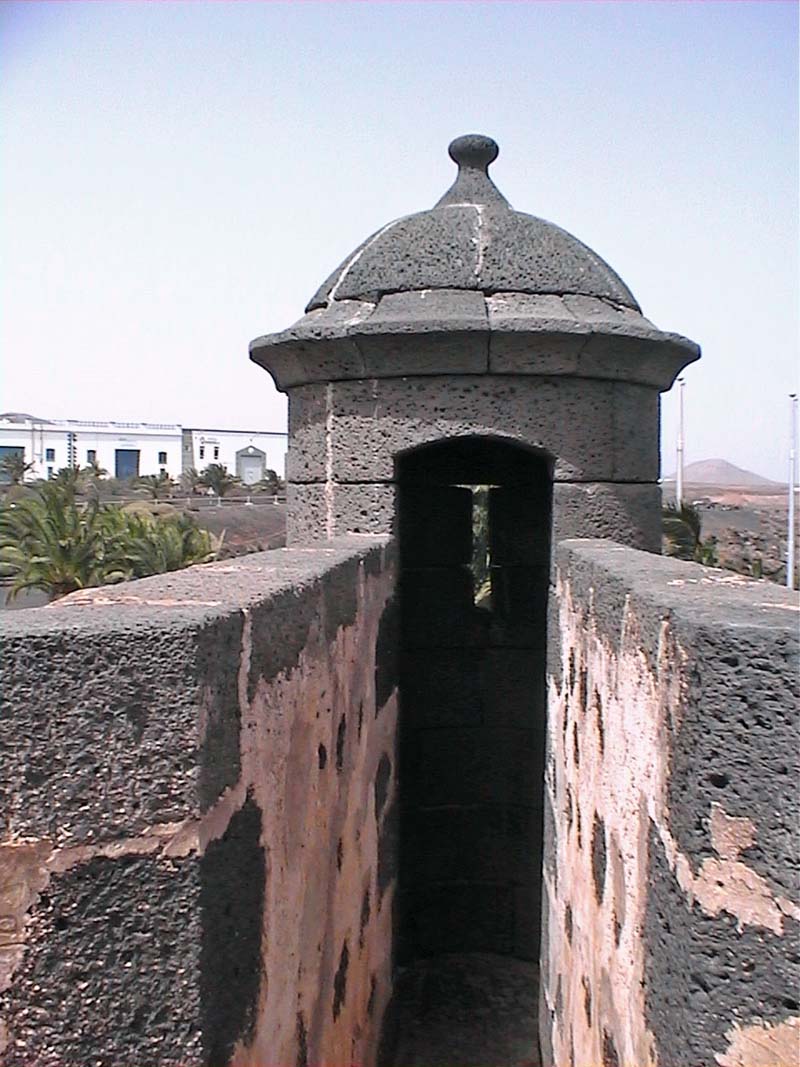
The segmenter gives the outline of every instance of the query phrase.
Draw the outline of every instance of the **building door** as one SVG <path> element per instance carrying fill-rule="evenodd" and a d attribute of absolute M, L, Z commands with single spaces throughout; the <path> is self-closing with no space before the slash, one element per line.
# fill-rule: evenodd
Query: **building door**
<path fill-rule="evenodd" d="M 139 476 L 140 449 L 117 449 L 115 452 L 115 477 L 119 479 L 124 480 L 135 478 Z"/>
<path fill-rule="evenodd" d="M 263 463 L 259 456 L 246 456 L 241 459 L 241 479 L 244 484 L 249 486 L 257 484 L 261 480 L 263 473 Z"/>
<path fill-rule="evenodd" d="M 262 480 L 265 474 L 266 456 L 264 452 L 254 446 L 249 446 L 236 452 L 236 474 L 244 485 L 249 486 L 255 485 Z"/>

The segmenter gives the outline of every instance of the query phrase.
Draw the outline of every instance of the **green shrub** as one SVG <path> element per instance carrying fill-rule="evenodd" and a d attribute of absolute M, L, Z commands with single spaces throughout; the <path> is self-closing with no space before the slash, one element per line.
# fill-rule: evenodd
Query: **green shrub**
<path fill-rule="evenodd" d="M 140 511 L 129 511 L 93 500 L 83 503 L 76 500 L 76 481 L 65 478 L 40 484 L 26 498 L 4 505 L 0 510 L 0 575 L 12 578 L 10 599 L 25 589 L 38 588 L 57 598 L 75 590 L 179 569 L 192 564 L 208 562 L 217 557 L 223 539 L 198 528 L 193 519 L 181 513 L 155 515 Z"/>

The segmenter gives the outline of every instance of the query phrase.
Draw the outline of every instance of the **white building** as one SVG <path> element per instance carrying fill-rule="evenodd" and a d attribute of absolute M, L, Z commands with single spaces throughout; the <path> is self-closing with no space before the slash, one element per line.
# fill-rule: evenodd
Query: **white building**
<path fill-rule="evenodd" d="M 111 476 L 125 479 L 164 472 L 177 480 L 188 467 L 201 471 L 211 463 L 220 463 L 247 484 L 256 484 L 270 468 L 283 478 L 287 435 L 279 432 L 184 428 L 178 424 L 159 424 L 39 419 L 26 413 L 0 413 L 0 460 L 9 455 L 20 455 L 34 466 L 26 475 L 26 480 L 49 478 L 62 467 L 83 467 L 95 462 Z"/>

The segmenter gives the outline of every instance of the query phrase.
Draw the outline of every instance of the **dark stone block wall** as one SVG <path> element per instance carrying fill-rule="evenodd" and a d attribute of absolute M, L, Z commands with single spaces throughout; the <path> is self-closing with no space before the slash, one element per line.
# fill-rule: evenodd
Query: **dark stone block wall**
<path fill-rule="evenodd" d="M 603 536 L 653 552 L 660 552 L 659 395 L 657 387 L 630 382 L 564 377 L 539 377 L 533 374 L 461 373 L 464 352 L 455 344 L 460 356 L 453 358 L 451 373 L 406 377 L 385 377 L 357 380 L 310 383 L 289 389 L 289 449 L 287 459 L 287 536 L 290 545 L 309 544 L 346 533 L 396 533 L 397 494 L 396 460 L 409 450 L 453 438 L 497 438 L 546 451 L 554 459 L 553 542 L 569 537 Z M 529 341 L 530 357 L 535 362 L 537 342 Z"/>
<path fill-rule="evenodd" d="M 546 456 L 502 443 L 455 439 L 410 453 L 399 465 L 399 592 L 402 618 L 400 792 L 401 809 L 399 963 L 450 952 L 493 952 L 535 961 L 538 955 L 545 708 L 544 672 L 550 549 L 551 470 Z M 485 485 L 490 600 L 476 604 L 473 571 L 473 487 Z"/>
<path fill-rule="evenodd" d="M 47 607 L 3 616 L 3 713 L 0 723 L 0 1059 L 5 1067 L 121 1066 L 221 1067 L 233 1058 L 241 1065 L 370 1062 L 391 987 L 392 922 L 396 880 L 396 666 L 393 552 L 384 538 L 334 543 L 319 551 L 278 551 L 78 594 Z"/>
<path fill-rule="evenodd" d="M 661 1067 L 719 1064 L 723 1067 L 789 1067 L 797 1062 L 800 1027 L 800 906 L 796 854 L 800 739 L 798 607 L 796 596 L 779 587 L 597 541 L 567 541 L 558 549 L 555 594 L 551 599 L 542 958 L 541 1038 L 545 1064 L 657 1064 Z"/>

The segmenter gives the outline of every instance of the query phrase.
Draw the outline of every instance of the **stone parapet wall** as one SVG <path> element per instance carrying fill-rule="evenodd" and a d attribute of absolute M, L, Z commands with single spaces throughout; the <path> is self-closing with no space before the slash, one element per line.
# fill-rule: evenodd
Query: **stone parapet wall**
<path fill-rule="evenodd" d="M 56 604 L 3 617 L 3 710 L 0 729 L 0 1059 L 5 1067 L 82 1065 L 159 1067 L 371 1064 L 391 987 L 391 932 L 396 869 L 396 704 L 393 621 L 394 562 L 388 538 L 338 540 L 315 550 L 277 551 L 73 595 Z"/>
<path fill-rule="evenodd" d="M 781 1067 L 796 1064 L 799 1050 L 800 902 L 796 858 L 798 815 L 798 604 L 795 596 L 779 587 L 597 541 L 571 541 L 559 546 L 549 636 L 541 1034 L 544 1064 L 581 1067 Z"/>

